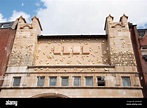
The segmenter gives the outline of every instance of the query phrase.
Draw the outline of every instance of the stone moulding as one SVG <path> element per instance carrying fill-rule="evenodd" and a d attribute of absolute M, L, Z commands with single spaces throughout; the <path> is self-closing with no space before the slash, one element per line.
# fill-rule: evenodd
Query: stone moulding
<path fill-rule="evenodd" d="M 77 68 L 79 67 L 80 68 L 89 67 L 90 68 L 94 67 L 99 68 L 115 68 L 115 65 L 51 65 L 47 66 L 27 66 L 27 68 L 48 68 L 46 67 L 53 68 L 60 68 L 58 67 L 63 68 L 75 68 L 73 67 Z"/>

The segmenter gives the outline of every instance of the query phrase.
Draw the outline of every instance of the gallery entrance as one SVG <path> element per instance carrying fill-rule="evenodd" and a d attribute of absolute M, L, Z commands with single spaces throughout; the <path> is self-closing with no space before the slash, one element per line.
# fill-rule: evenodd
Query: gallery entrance
<path fill-rule="evenodd" d="M 32 98 L 70 98 L 62 94 L 54 93 L 44 93 L 42 94 L 38 94 L 31 97 Z"/>

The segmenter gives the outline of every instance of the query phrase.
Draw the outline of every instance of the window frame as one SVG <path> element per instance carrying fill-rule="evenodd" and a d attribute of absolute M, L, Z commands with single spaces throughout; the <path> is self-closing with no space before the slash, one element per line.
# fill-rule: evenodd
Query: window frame
<path fill-rule="evenodd" d="M 97 79 L 97 86 L 106 86 L 105 76 L 98 76 L 96 77 Z M 100 77 L 101 80 L 99 80 Z M 103 79 L 103 80 L 102 81 L 102 79 Z"/>
<path fill-rule="evenodd" d="M 93 76 L 85 76 L 85 86 L 92 86 L 94 85 Z M 92 80 L 92 85 L 90 85 L 87 83 L 87 78 L 92 78 L 92 79 L 91 82 Z M 87 85 L 87 84 L 88 84 L 88 85 Z"/>
<path fill-rule="evenodd" d="M 80 86 L 81 86 L 81 76 L 73 76 L 73 86 L 77 87 Z M 75 78 L 78 78 L 78 85 L 75 85 Z"/>
<path fill-rule="evenodd" d="M 123 87 L 130 87 L 132 85 L 131 82 L 131 77 L 129 76 L 121 76 L 122 84 Z M 124 81 L 126 81 L 122 79 L 126 78 L 130 79 L 127 81 L 130 81 L 126 83 L 129 85 L 124 85 Z"/>
<path fill-rule="evenodd" d="M 49 86 L 56 86 L 57 86 L 57 80 L 57 76 L 49 76 Z M 51 85 L 51 77 L 52 78 L 56 78 L 55 81 L 56 82 L 52 82 L 52 83 L 56 83 L 54 84 L 56 85 L 52 84 L 54 85 Z"/>
<path fill-rule="evenodd" d="M 21 82 L 21 76 L 14 76 L 13 79 L 13 86 L 19 86 L 20 86 Z M 15 78 L 19 78 L 19 84 L 17 83 L 16 85 L 15 81 Z M 14 84 L 15 84 L 15 85 L 14 85 Z"/>
<path fill-rule="evenodd" d="M 69 76 L 62 76 L 61 79 L 61 86 L 69 86 Z M 67 78 L 67 85 L 63 85 L 63 78 Z"/>
<path fill-rule="evenodd" d="M 44 86 L 45 80 L 45 76 L 37 76 L 37 86 Z M 43 84 L 42 85 L 40 84 L 41 82 L 39 84 L 40 79 L 39 81 L 39 78 L 43 78 Z"/>

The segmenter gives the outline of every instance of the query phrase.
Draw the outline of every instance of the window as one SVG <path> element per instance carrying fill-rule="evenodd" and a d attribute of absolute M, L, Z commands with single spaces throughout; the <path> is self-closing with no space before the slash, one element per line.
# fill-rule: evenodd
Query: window
<path fill-rule="evenodd" d="M 13 86 L 20 86 L 20 83 L 21 77 L 13 77 L 14 81 L 13 79 Z"/>
<path fill-rule="evenodd" d="M 123 86 L 131 86 L 130 77 L 122 77 L 122 80 Z"/>
<path fill-rule="evenodd" d="M 98 76 L 97 79 L 97 85 L 100 86 L 105 86 L 105 77 L 103 76 Z"/>
<path fill-rule="evenodd" d="M 146 63 L 147 61 L 147 55 L 143 55 L 143 59 L 144 59 Z"/>
<path fill-rule="evenodd" d="M 79 76 L 75 76 L 74 79 L 73 85 L 76 86 L 80 86 L 82 84 L 80 84 L 81 82 L 81 78 Z"/>
<path fill-rule="evenodd" d="M 49 80 L 49 86 L 56 86 L 56 83 L 57 77 L 51 77 L 49 78 L 50 82 Z"/>
<path fill-rule="evenodd" d="M 86 82 L 86 86 L 93 86 L 93 77 L 88 76 L 90 77 L 85 77 Z"/>
<path fill-rule="evenodd" d="M 62 77 L 62 86 L 68 86 L 68 77 Z"/>
<path fill-rule="evenodd" d="M 37 86 L 44 86 L 44 82 L 45 76 L 38 76 L 38 79 Z"/>

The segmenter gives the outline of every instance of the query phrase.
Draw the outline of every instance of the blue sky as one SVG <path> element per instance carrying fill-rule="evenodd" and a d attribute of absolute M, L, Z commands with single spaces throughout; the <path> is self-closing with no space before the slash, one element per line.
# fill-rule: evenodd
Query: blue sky
<path fill-rule="evenodd" d="M 138 28 L 147 28 L 147 1 L 145 0 L 0 0 L 0 22 L 10 21 L 14 20 L 13 21 L 17 18 L 22 15 L 26 20 L 27 22 L 31 23 L 31 19 L 33 16 L 37 16 L 40 20 L 43 29 L 42 34 L 105 34 L 104 28 L 105 22 L 105 18 L 110 14 L 114 17 L 114 21 L 117 22 L 119 21 L 120 17 L 124 14 L 128 16 L 128 22 L 130 22 L 137 25 Z"/>
<path fill-rule="evenodd" d="M 37 14 L 37 10 L 41 8 L 45 8 L 46 7 L 42 4 L 44 3 L 39 0 L 0 0 L 0 13 L 2 13 L 5 18 L 7 18 L 11 17 L 11 14 L 12 16 L 14 10 L 18 12 L 21 11 L 21 12 L 25 12 L 30 15 L 31 15 L 31 17 Z"/>

